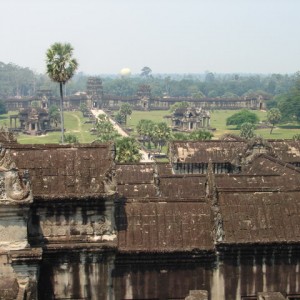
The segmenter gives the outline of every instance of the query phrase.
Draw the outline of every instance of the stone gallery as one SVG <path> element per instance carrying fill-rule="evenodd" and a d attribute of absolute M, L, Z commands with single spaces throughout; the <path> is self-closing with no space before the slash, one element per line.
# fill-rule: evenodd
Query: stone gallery
<path fill-rule="evenodd" d="M 154 97 L 151 93 L 151 86 L 144 84 L 140 85 L 137 90 L 135 96 L 127 97 L 122 97 L 115 95 L 105 94 L 103 90 L 102 80 L 97 77 L 89 77 L 86 86 L 86 91 L 77 93 L 64 98 L 64 108 L 67 110 L 79 110 L 81 105 L 85 105 L 89 108 L 103 108 L 111 110 L 117 110 L 125 103 L 129 103 L 134 110 L 167 110 L 176 103 L 183 102 L 187 103 L 192 107 L 202 108 L 207 110 L 216 109 L 247 109 L 256 110 L 265 109 L 265 99 L 262 95 L 249 97 L 250 96 L 231 98 L 210 98 L 206 97 L 202 98 L 184 97 L 172 97 L 168 96 L 158 97 Z M 17 97 L 4 99 L 7 110 L 12 111 L 31 107 L 33 102 L 41 102 L 41 107 L 46 108 L 55 105 L 59 107 L 61 98 L 53 96 L 50 90 L 38 90 L 35 96 L 31 97 Z"/>
<path fill-rule="evenodd" d="M 65 145 L 19 145 L 9 133 L 1 132 L 0 169 L 0 299 L 122 299 L 126 300 L 149 299 L 203 299 L 300 299 L 300 168 L 300 142 L 289 140 L 265 140 L 259 139 L 248 141 L 227 137 L 223 140 L 199 142 L 174 142 L 170 144 L 169 163 L 155 163 L 117 164 L 114 160 L 115 150 L 113 144 Z"/>

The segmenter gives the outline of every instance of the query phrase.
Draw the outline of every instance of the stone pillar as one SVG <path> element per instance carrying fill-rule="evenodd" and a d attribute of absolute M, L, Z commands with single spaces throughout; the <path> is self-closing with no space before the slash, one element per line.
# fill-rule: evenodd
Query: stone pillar
<path fill-rule="evenodd" d="M 12 295 L 18 294 L 16 298 L 6 298 L 9 299 L 14 299 L 23 300 L 21 299 L 33 300 L 37 299 L 37 291 L 36 293 L 37 282 L 38 264 L 41 259 L 42 253 L 41 248 L 32 249 L 28 243 L 27 227 L 29 212 L 29 207 L 33 200 L 29 181 L 26 173 L 21 177 L 7 150 L 1 147 L 0 155 L 2 159 L 0 165 L 0 258 L 0 282 L 7 282 L 7 287 L 0 285 L 0 297 L 2 299 L 1 295 L 8 293 Z"/>

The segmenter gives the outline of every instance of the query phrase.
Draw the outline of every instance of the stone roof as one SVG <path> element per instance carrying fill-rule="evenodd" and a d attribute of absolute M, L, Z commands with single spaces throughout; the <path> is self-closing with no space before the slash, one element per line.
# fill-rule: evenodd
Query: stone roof
<path fill-rule="evenodd" d="M 212 221 L 211 217 L 210 206 L 205 200 L 205 176 L 182 176 L 166 174 L 166 170 L 170 170 L 170 165 L 161 163 L 156 166 L 153 164 L 124 164 L 116 166 L 117 184 L 117 192 L 124 202 L 121 202 L 118 210 L 116 223 L 119 229 L 118 236 L 119 250 L 126 252 L 134 252 L 138 251 L 151 252 L 181 252 L 190 251 L 195 249 L 208 251 L 214 249 L 213 240 L 211 235 L 212 227 Z M 158 170 L 163 170 L 161 175 Z M 188 184 L 189 188 L 185 188 Z"/>
<path fill-rule="evenodd" d="M 170 143 L 170 149 L 169 149 L 171 161 L 176 162 L 176 161 L 181 162 L 192 163 L 207 162 L 210 160 L 213 162 L 230 162 L 236 158 L 239 153 L 242 153 L 245 147 L 245 143 L 240 141 L 229 141 L 211 140 L 209 141 L 175 141 Z"/>
<path fill-rule="evenodd" d="M 33 197 L 42 201 L 52 200 L 100 198 L 108 195 L 110 187 L 116 201 L 115 213 L 118 236 L 118 249 L 122 252 L 161 252 L 214 251 L 216 247 L 223 245 L 274 244 L 279 243 L 300 244 L 300 172 L 298 168 L 283 160 L 292 157 L 297 161 L 298 143 L 289 141 L 271 141 L 260 143 L 252 143 L 241 141 L 205 141 L 203 142 L 174 142 L 178 149 L 186 154 L 185 158 L 195 162 L 208 164 L 207 174 L 174 174 L 171 163 L 155 163 L 115 164 L 113 160 L 113 148 L 111 144 L 81 145 L 31 145 L 5 144 L 14 162 L 20 171 L 28 170 L 31 178 Z M 228 174 L 213 174 L 212 159 L 218 162 L 233 160 L 239 152 L 247 160 L 238 173 Z"/>
<path fill-rule="evenodd" d="M 260 152 L 272 154 L 274 156 L 279 158 L 283 161 L 289 163 L 300 162 L 300 141 L 288 140 L 263 140 L 259 138 L 250 141 L 244 140 L 221 140 L 199 141 L 175 141 L 170 143 L 170 159 L 174 162 L 179 161 L 177 162 L 195 163 L 212 161 L 213 162 L 230 162 L 235 160 L 240 157 L 249 155 L 254 149 L 255 153 L 259 153 Z"/>
<path fill-rule="evenodd" d="M 23 145 L 16 144 L 5 146 L 10 150 L 12 158 L 21 171 L 28 170 L 32 184 L 32 190 L 35 198 L 51 199 L 72 198 L 79 198 L 98 197 L 105 194 L 105 182 L 107 173 L 111 170 L 113 162 L 112 147 L 110 144 L 84 145 Z"/>
<path fill-rule="evenodd" d="M 136 197 L 140 199 L 143 198 L 151 198 L 156 196 L 156 188 L 154 184 L 154 164 L 122 164 L 116 166 L 117 188 L 117 192 L 120 197 L 128 198 L 132 198 Z"/>
<path fill-rule="evenodd" d="M 269 144 L 271 145 L 274 150 L 275 154 L 282 160 L 286 162 L 296 162 L 300 161 L 300 141 L 288 140 L 269 140 Z"/>
<path fill-rule="evenodd" d="M 169 199 L 169 201 L 177 200 L 182 201 L 187 201 L 188 199 L 193 200 L 197 200 L 202 199 L 205 195 L 205 184 L 207 180 L 206 176 L 194 175 L 175 175 L 171 176 L 159 176 L 159 192 L 161 197 L 165 197 Z"/>
<path fill-rule="evenodd" d="M 209 205 L 204 202 L 185 202 L 181 201 L 175 202 L 168 202 L 168 199 L 157 199 L 145 203 L 137 202 L 133 200 L 128 200 L 124 208 L 123 214 L 118 213 L 116 221 L 119 227 L 118 236 L 118 247 L 120 251 L 129 252 L 137 252 L 141 251 L 146 252 L 183 252 L 195 250 L 199 250 L 206 251 L 214 249 L 213 241 L 211 235 L 212 228 Z"/>
<path fill-rule="evenodd" d="M 120 206 L 116 222 L 119 228 L 118 236 L 119 250 L 124 252 L 139 251 L 151 252 L 190 251 L 194 249 L 208 250 L 212 250 L 214 246 L 211 234 L 211 221 L 210 206 L 206 203 L 204 198 L 205 184 L 205 176 L 176 176 L 164 175 L 166 169 L 168 169 L 169 164 L 159 164 L 157 168 L 152 164 L 137 164 L 133 165 L 116 165 L 117 185 L 117 193 L 125 200 Z M 158 173 L 159 170 L 163 170 L 163 174 Z M 188 189 L 185 187 L 189 185 Z"/>
<path fill-rule="evenodd" d="M 219 203 L 223 221 L 224 238 L 222 243 L 227 244 L 247 244 L 286 243 L 300 243 L 300 191 L 296 192 L 275 193 L 267 192 L 247 192 L 231 193 L 219 192 Z"/>
<path fill-rule="evenodd" d="M 239 174 L 212 174 L 212 169 L 208 169 L 208 174 L 173 174 L 170 163 L 125 165 L 117 165 L 117 191 L 122 200 L 119 204 L 117 217 L 119 250 L 125 252 L 181 252 L 194 250 L 203 251 L 213 251 L 217 245 L 279 244 L 277 243 L 300 244 L 300 172 L 298 168 L 279 159 L 264 153 L 251 156 Z M 215 143 L 202 142 L 201 149 L 205 149 L 205 145 L 215 145 Z M 205 158 L 209 166 L 209 154 Z M 221 153 L 226 153 L 226 148 L 222 149 Z M 226 142 L 230 145 L 238 142 Z"/>
<path fill-rule="evenodd" d="M 235 244 L 254 243 L 258 244 L 273 243 L 300 243 L 300 171 L 291 165 L 282 163 L 278 160 L 263 154 L 257 157 L 253 160 L 252 165 L 245 174 L 215 175 L 215 186 L 218 196 L 218 202 L 223 222 L 224 238 L 222 243 L 229 244 Z M 255 174 L 258 170 L 260 174 Z"/>

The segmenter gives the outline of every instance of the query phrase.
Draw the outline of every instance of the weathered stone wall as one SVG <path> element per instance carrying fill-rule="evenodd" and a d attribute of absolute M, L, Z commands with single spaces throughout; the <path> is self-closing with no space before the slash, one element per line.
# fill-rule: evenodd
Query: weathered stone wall
<path fill-rule="evenodd" d="M 129 299 L 185 299 L 191 290 L 207 290 L 209 300 L 239 300 L 243 297 L 255 297 L 260 292 L 272 292 L 277 291 L 286 296 L 300 294 L 300 275 L 299 271 L 300 265 L 299 250 L 291 248 L 287 253 L 279 249 L 272 251 L 265 249 L 257 249 L 250 253 L 243 253 L 235 251 L 218 256 L 202 256 L 198 254 L 191 255 L 185 254 L 146 255 L 142 256 L 138 254 L 119 255 L 115 257 L 113 253 L 95 251 L 91 253 L 82 252 L 73 253 L 49 254 L 45 255 L 41 270 L 39 289 L 39 299 L 62 299 L 106 299 L 110 300 Z"/>
<path fill-rule="evenodd" d="M 29 238 L 31 242 L 35 244 L 46 243 L 60 243 L 65 244 L 77 242 L 79 243 L 90 242 L 114 242 L 116 238 L 114 219 L 114 209 L 112 199 L 87 199 L 84 201 L 71 201 L 39 203 L 35 203 L 32 208 L 29 226 Z"/>
<path fill-rule="evenodd" d="M 114 289 L 112 281 L 114 266 L 114 254 L 109 252 L 105 253 L 99 249 L 95 250 L 91 253 L 84 251 L 63 252 L 59 254 L 59 251 L 53 253 L 45 254 L 42 266 L 41 267 L 39 287 L 39 299 L 47 300 L 54 299 L 86 299 L 93 300 L 104 299 L 108 300 L 121 299 L 114 296 Z"/>

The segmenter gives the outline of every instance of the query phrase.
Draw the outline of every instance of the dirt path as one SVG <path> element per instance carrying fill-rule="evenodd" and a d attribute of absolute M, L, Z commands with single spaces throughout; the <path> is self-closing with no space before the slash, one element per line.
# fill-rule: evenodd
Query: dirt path
<path fill-rule="evenodd" d="M 98 117 L 99 114 L 104 114 L 108 116 L 109 120 L 113 125 L 114 127 L 120 135 L 124 137 L 128 137 L 129 136 L 115 121 L 110 118 L 109 117 L 103 110 L 99 109 L 97 110 L 93 110 L 91 111 L 95 117 Z M 140 161 L 141 162 L 152 162 L 154 161 L 149 158 L 148 152 L 144 151 L 145 150 L 140 150 L 141 155 L 142 153 L 142 157 Z"/>
<path fill-rule="evenodd" d="M 85 140 L 84 142 L 84 137 L 82 131 L 82 126 L 80 118 L 75 114 L 71 114 L 71 116 L 75 118 L 76 120 L 77 118 L 77 130 L 73 130 L 69 132 L 80 133 L 80 139 L 84 144 Z"/>

